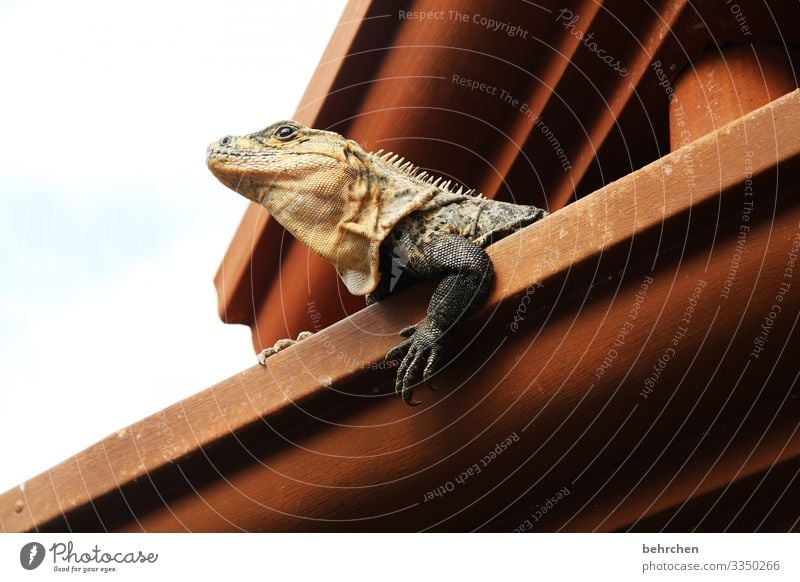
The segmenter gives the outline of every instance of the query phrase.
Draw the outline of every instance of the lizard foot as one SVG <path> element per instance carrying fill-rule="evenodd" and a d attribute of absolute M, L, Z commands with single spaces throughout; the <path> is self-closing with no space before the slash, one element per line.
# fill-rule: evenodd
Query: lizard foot
<path fill-rule="evenodd" d="M 439 342 L 444 333 L 426 318 L 417 325 L 405 328 L 400 332 L 406 339 L 387 354 L 386 360 L 400 362 L 397 372 L 395 388 L 398 395 L 409 405 L 419 405 L 419 401 L 413 400 L 413 388 L 421 382 L 427 382 L 434 373 L 436 369 L 440 358 L 441 346 Z"/>
<path fill-rule="evenodd" d="M 299 333 L 296 340 L 286 338 L 276 341 L 274 345 L 261 351 L 257 356 L 259 364 L 266 367 L 266 359 L 271 356 L 313 335 L 314 332 L 304 331 Z"/>

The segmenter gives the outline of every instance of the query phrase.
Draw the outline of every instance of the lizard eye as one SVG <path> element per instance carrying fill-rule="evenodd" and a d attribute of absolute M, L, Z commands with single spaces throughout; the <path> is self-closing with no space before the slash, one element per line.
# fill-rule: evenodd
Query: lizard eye
<path fill-rule="evenodd" d="M 224 136 L 220 141 L 220 145 L 224 146 L 228 146 L 232 144 L 233 138 L 230 136 Z"/>
<path fill-rule="evenodd" d="M 284 125 L 277 128 L 274 133 L 273 136 L 281 140 L 287 140 L 291 138 L 295 135 L 297 131 L 294 127 L 288 125 Z"/>

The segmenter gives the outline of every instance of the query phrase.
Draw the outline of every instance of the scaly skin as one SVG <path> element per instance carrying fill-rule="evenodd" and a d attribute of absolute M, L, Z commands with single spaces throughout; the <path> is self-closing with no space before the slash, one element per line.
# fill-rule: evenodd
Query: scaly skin
<path fill-rule="evenodd" d="M 351 293 L 365 295 L 368 305 L 391 294 L 409 281 L 424 279 L 438 281 L 424 320 L 400 333 L 407 338 L 387 354 L 387 359 L 399 361 L 395 389 L 405 402 L 414 405 L 413 390 L 418 383 L 427 382 L 439 366 L 443 344 L 456 325 L 484 302 L 493 278 L 493 264 L 483 248 L 503 237 L 548 215 L 543 209 L 488 200 L 469 191 L 450 189 L 450 183 L 429 176 L 396 155 L 366 152 L 360 146 L 336 133 L 309 128 L 292 121 L 281 121 L 259 132 L 239 137 L 228 136 L 208 146 L 207 166 L 222 183 L 249 199 L 265 206 L 289 232 L 335 266 Z M 281 340 L 260 354 L 259 361 L 309 335 L 305 332 L 295 340 Z"/>

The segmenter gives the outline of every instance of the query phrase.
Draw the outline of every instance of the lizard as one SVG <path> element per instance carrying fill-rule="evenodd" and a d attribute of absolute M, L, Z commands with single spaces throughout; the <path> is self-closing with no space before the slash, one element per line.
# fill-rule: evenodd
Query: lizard
<path fill-rule="evenodd" d="M 440 364 L 443 343 L 458 323 L 476 311 L 487 297 L 494 275 L 494 266 L 485 248 L 494 242 L 549 215 L 545 209 L 493 200 L 428 172 L 390 152 L 370 152 L 336 132 L 311 128 L 289 119 L 248 135 L 224 137 L 207 146 L 206 163 L 213 175 L 226 186 L 250 200 L 264 206 L 275 220 L 307 247 L 333 265 L 350 293 L 365 296 L 368 306 L 418 279 L 437 282 L 423 321 L 399 331 L 404 340 L 388 353 L 385 360 L 398 363 L 394 389 L 404 402 L 414 405 L 413 390 L 419 384 L 428 382 Z M 263 366 L 267 357 L 311 335 L 304 331 L 296 340 L 284 339 L 259 354 L 259 361 Z"/>

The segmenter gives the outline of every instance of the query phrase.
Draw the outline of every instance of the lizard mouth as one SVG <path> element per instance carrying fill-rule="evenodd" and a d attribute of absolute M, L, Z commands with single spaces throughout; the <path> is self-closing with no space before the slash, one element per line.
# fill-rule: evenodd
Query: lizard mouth
<path fill-rule="evenodd" d="M 253 175 L 259 172 L 252 170 L 254 160 L 259 158 L 266 159 L 272 156 L 272 152 L 251 152 L 218 146 L 214 144 L 207 149 L 206 162 L 210 171 L 223 185 L 254 202 L 261 204 L 271 188 L 262 184 L 260 180 L 256 180 L 258 187 L 254 187 Z"/>
<path fill-rule="evenodd" d="M 222 146 L 217 144 L 213 144 L 207 148 L 206 157 L 207 164 L 216 159 L 238 159 L 267 158 L 276 154 L 278 152 L 249 150 Z"/>

